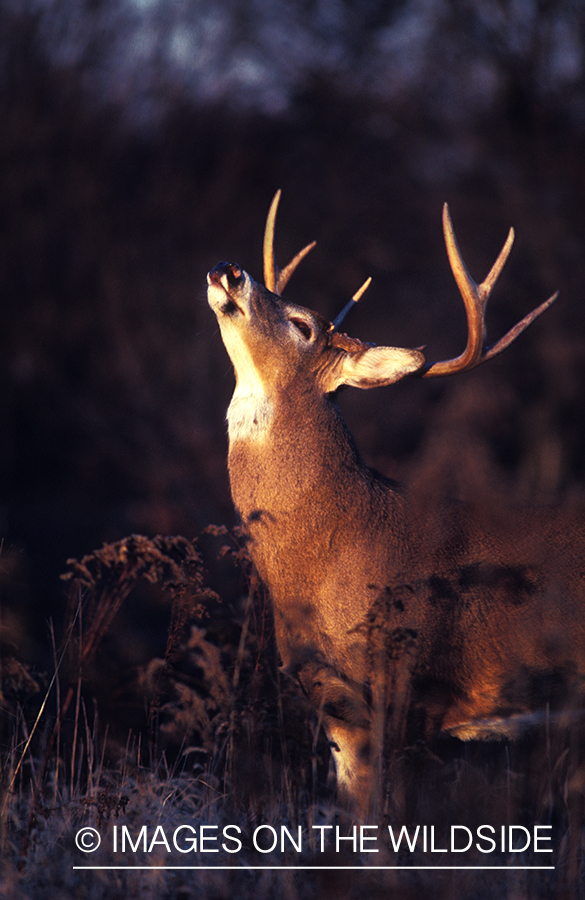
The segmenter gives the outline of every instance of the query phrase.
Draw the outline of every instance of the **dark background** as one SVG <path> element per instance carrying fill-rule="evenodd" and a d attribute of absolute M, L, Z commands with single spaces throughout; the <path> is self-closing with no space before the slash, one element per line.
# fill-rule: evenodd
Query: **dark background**
<path fill-rule="evenodd" d="M 286 296 L 332 318 L 369 274 L 374 284 L 344 327 L 363 340 L 426 348 L 429 360 L 458 355 L 465 343 L 464 312 L 445 257 L 440 208 L 447 199 L 464 257 L 474 278 L 482 280 L 514 224 L 517 242 L 491 302 L 488 319 L 493 340 L 557 288 L 561 298 L 505 355 L 469 375 L 342 395 L 341 404 L 367 462 L 426 491 L 482 501 L 582 508 L 584 483 L 585 305 L 585 29 L 580 2 L 342 2 L 194 2 L 181 5 L 147 0 L 48 1 L 43 3 L 0 3 L 0 533 L 1 645 L 28 660 L 41 659 L 49 618 L 63 616 L 65 561 L 134 532 L 197 535 L 207 523 L 234 523 L 227 479 L 225 412 L 233 386 L 233 374 L 205 295 L 205 273 L 220 259 L 234 259 L 260 280 L 263 223 L 273 192 L 283 188 L 276 244 L 281 265 L 312 238 L 319 244 L 288 286 Z"/>

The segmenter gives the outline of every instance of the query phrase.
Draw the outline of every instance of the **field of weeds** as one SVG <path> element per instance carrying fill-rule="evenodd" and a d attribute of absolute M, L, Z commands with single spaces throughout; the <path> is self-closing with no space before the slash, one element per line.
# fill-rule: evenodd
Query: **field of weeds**
<path fill-rule="evenodd" d="M 128 538 L 71 563 L 65 576 L 70 602 L 63 636 L 49 635 L 55 664 L 49 673 L 32 673 L 6 654 L 2 660 L 1 896 L 7 898 L 218 897 L 299 897 L 419 896 L 424 890 L 440 898 L 581 898 L 585 883 L 585 747 L 574 717 L 554 717 L 521 742 L 462 743 L 452 740 L 392 749 L 385 764 L 383 812 L 378 821 L 358 822 L 337 805 L 327 742 L 295 685 L 279 676 L 266 600 L 237 536 L 213 527 L 199 541 L 215 570 L 206 569 L 199 546 L 182 538 Z M 166 610 L 168 639 L 165 653 L 127 678 L 114 637 L 123 605 L 143 604 L 145 587 Z M 107 684 L 118 694 L 110 704 L 118 713 L 104 728 L 97 713 Z M 225 579 L 241 589 L 223 599 L 211 584 Z"/>

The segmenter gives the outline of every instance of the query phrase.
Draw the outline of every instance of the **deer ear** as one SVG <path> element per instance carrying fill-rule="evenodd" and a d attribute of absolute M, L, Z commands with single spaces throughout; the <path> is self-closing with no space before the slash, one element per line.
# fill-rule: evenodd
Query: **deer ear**
<path fill-rule="evenodd" d="M 425 357 L 419 350 L 375 346 L 355 351 L 341 350 L 334 364 L 327 374 L 326 392 L 331 393 L 341 386 L 346 385 L 366 389 L 388 385 L 400 380 L 409 374 L 417 371 L 425 362 Z"/>

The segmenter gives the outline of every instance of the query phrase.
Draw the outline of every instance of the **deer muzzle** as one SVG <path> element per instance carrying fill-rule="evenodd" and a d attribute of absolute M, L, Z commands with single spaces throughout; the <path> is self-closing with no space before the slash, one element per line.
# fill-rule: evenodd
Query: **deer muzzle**
<path fill-rule="evenodd" d="M 243 311 L 238 301 L 245 282 L 245 273 L 236 263 L 228 262 L 220 262 L 207 274 L 208 288 L 208 302 L 216 314 L 229 315 Z"/>
<path fill-rule="evenodd" d="M 227 282 L 230 289 L 237 289 L 243 284 L 243 271 L 236 263 L 228 262 L 219 262 L 208 274 L 208 283 L 225 284 L 224 278 Z"/>

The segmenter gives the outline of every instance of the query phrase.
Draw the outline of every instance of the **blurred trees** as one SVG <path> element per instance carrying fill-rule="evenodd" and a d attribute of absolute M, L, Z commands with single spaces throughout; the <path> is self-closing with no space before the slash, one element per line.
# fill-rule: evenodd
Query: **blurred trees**
<path fill-rule="evenodd" d="M 366 458 L 387 474 L 451 489 L 476 489 L 479 470 L 487 490 L 530 502 L 571 502 L 583 492 L 585 450 L 579 417 L 585 393 L 585 326 L 580 298 L 585 280 L 585 164 L 584 19 L 579 1 L 413 0 L 406 2 L 243 0 L 0 0 L 0 536 L 5 540 L 1 561 L 21 573 L 9 580 L 21 610 L 29 587 L 45 610 L 65 560 L 134 531 L 194 534 L 205 524 L 233 517 L 227 483 L 224 415 L 234 379 L 205 298 L 205 272 L 221 258 L 233 258 L 261 278 L 261 236 L 268 203 L 277 186 L 284 189 L 275 249 L 281 261 L 315 237 L 319 246 L 291 282 L 286 295 L 332 318 L 369 274 L 375 282 L 346 327 L 364 340 L 407 346 L 427 345 L 430 360 L 458 354 L 464 341 L 463 311 L 446 262 L 440 227 L 440 205 L 448 199 L 464 256 L 474 277 L 484 277 L 513 223 L 519 236 L 487 315 L 493 339 L 558 287 L 562 298 L 506 355 L 461 380 L 403 384 L 394 390 L 343 395 L 343 408 Z"/>
<path fill-rule="evenodd" d="M 54 68 L 77 69 L 87 94 L 120 112 L 134 128 L 150 129 L 161 124 L 174 104 L 225 105 L 237 111 L 259 111 L 273 116 L 291 112 L 297 98 L 315 78 L 331 81 L 340 91 L 400 108 L 412 103 L 430 122 L 466 124 L 506 103 L 521 116 L 536 107 L 551 110 L 577 128 L 585 127 L 585 18 L 581 0 L 360 0 L 95 0 L 3 0 L 0 72 L 6 79 L 7 57 L 23 49 L 13 31 L 27 29 L 36 52 L 42 52 Z"/>

